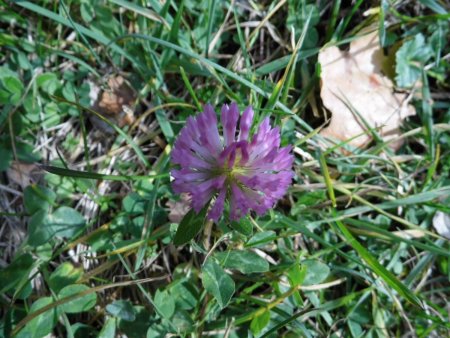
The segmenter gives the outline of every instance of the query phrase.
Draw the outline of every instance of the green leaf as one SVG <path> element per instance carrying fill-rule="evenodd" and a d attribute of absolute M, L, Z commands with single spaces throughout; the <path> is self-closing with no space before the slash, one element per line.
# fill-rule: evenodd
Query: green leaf
<path fill-rule="evenodd" d="M 93 8 L 92 4 L 87 1 L 82 1 L 80 7 L 80 13 L 83 20 L 84 21 L 87 23 L 89 23 L 94 19 L 95 13 L 94 6 Z"/>
<path fill-rule="evenodd" d="M 68 262 L 64 262 L 56 268 L 56 270 L 51 274 L 49 278 L 48 283 L 51 289 L 56 293 L 57 293 L 67 285 L 76 283 L 79 280 L 83 273 L 83 268 L 81 267 L 76 268 L 72 264 Z"/>
<path fill-rule="evenodd" d="M 169 330 L 168 325 L 165 326 L 162 322 L 161 324 L 153 324 L 149 327 L 148 328 L 145 338 L 160 338 L 168 336 L 170 331 Z M 176 325 L 175 324 L 172 320 L 171 323 L 174 327 Z M 182 331 L 177 325 L 177 329 L 179 329 L 179 333 Z"/>
<path fill-rule="evenodd" d="M 67 313 L 78 313 L 87 311 L 95 306 L 97 299 L 96 293 L 90 293 L 83 295 L 81 295 L 84 292 L 91 289 L 88 286 L 80 284 L 73 284 L 65 287 L 60 291 L 58 295 L 59 299 L 76 295 L 80 295 L 79 297 L 76 298 L 61 305 L 61 310 Z"/>
<path fill-rule="evenodd" d="M 49 262 L 53 257 L 53 249 L 54 247 L 51 242 L 48 242 L 36 248 L 35 253 L 36 255 L 39 259 L 38 263 L 40 261 L 45 262 Z"/>
<path fill-rule="evenodd" d="M 183 281 L 177 281 L 173 283 L 170 287 L 170 293 L 174 299 L 175 303 L 177 309 L 182 308 L 180 309 L 190 310 L 197 306 L 199 301 L 200 297 L 198 290 L 194 284 L 187 280 Z"/>
<path fill-rule="evenodd" d="M 215 256 L 225 268 L 238 270 L 244 274 L 248 274 L 255 273 L 265 272 L 269 270 L 269 263 L 263 258 L 258 255 L 253 251 L 233 250 L 234 251 L 216 253 Z"/>
<path fill-rule="evenodd" d="M 22 82 L 15 76 L 7 76 L 1 79 L 0 94 L 0 102 L 12 104 L 14 105 L 18 103 L 23 93 L 24 89 Z"/>
<path fill-rule="evenodd" d="M 306 266 L 302 265 L 302 267 L 300 267 L 300 265 L 296 263 L 294 263 L 291 268 L 287 271 L 287 276 L 292 287 L 295 287 L 302 284 L 304 281 L 307 273 Z"/>
<path fill-rule="evenodd" d="M 60 108 L 62 107 L 58 106 L 55 102 L 48 102 L 44 107 L 44 114 L 45 112 L 44 119 L 44 123 L 43 123 L 46 128 L 49 128 L 55 126 L 60 123 L 61 119 Z"/>
<path fill-rule="evenodd" d="M 110 314 L 119 318 L 126 321 L 134 321 L 136 317 L 135 308 L 134 310 L 133 306 L 130 301 L 126 300 L 117 300 L 112 303 L 107 305 L 106 309 Z"/>
<path fill-rule="evenodd" d="M 208 203 L 198 214 L 192 209 L 184 216 L 179 225 L 173 241 L 175 245 L 182 245 L 188 242 L 192 239 L 198 234 L 202 227 L 204 223 L 208 206 Z"/>
<path fill-rule="evenodd" d="M 0 80 L 6 77 L 11 76 L 17 76 L 17 73 L 11 70 L 9 67 L 5 66 L 0 66 Z"/>
<path fill-rule="evenodd" d="M 152 320 L 151 322 L 152 317 L 150 313 L 142 306 L 136 306 L 134 307 L 136 318 L 134 321 L 127 321 L 120 319 L 118 325 L 121 332 L 127 336 L 125 337 L 134 338 L 139 338 L 146 337 L 147 332 L 148 328 L 152 325 Z"/>
<path fill-rule="evenodd" d="M 352 337 L 363 337 L 364 332 L 360 324 L 352 320 L 348 320 L 347 324 L 352 335 Z"/>
<path fill-rule="evenodd" d="M 277 237 L 275 232 L 271 230 L 268 231 L 258 232 L 251 238 L 249 240 L 246 244 L 247 247 L 256 247 L 265 245 L 267 243 L 272 241 L 276 239 Z"/>
<path fill-rule="evenodd" d="M 175 310 L 175 303 L 174 299 L 167 291 L 163 291 L 157 290 L 155 294 L 154 301 L 157 307 L 163 316 L 168 319 L 174 314 Z"/>
<path fill-rule="evenodd" d="M 98 338 L 115 338 L 116 336 L 116 319 L 114 318 L 108 318 L 105 324 L 100 332 L 98 336 Z"/>
<path fill-rule="evenodd" d="M 181 333 L 185 334 L 193 331 L 194 327 L 194 322 L 191 317 L 190 313 L 185 310 L 180 309 L 182 310 L 177 311 L 171 319 L 171 322 L 176 329 Z M 185 336 L 183 334 L 179 336 Z"/>
<path fill-rule="evenodd" d="M 59 315 L 56 307 L 55 307 L 39 315 L 26 324 L 23 330 L 19 332 L 19 336 L 25 337 L 29 337 L 38 338 L 44 337 L 51 333 L 52 329 L 56 325 Z M 43 297 L 34 302 L 30 309 L 30 314 L 44 307 L 53 303 L 53 299 L 50 297 Z"/>
<path fill-rule="evenodd" d="M 78 322 L 72 325 L 71 324 L 70 330 L 72 331 L 73 335 L 74 338 L 80 338 L 91 337 L 96 336 L 97 331 L 92 327 L 88 325 L 83 323 Z"/>
<path fill-rule="evenodd" d="M 145 210 L 145 206 L 146 202 L 144 198 L 138 194 L 134 192 L 132 192 L 126 196 L 123 200 L 122 202 L 124 210 L 127 214 L 135 216 L 143 214 Z"/>
<path fill-rule="evenodd" d="M 59 208 L 52 214 L 48 215 L 46 210 L 37 211 L 30 219 L 29 224 L 29 233 L 28 244 L 35 247 L 43 244 L 55 236 L 60 237 L 65 237 L 69 238 L 77 234 L 79 230 L 85 226 L 85 219 L 79 212 L 71 208 L 63 206 Z"/>
<path fill-rule="evenodd" d="M 25 188 L 24 193 L 24 203 L 25 209 L 29 214 L 33 214 L 38 211 L 43 210 L 47 211 L 50 205 L 54 203 L 56 199 L 56 194 L 48 188 L 41 186 L 33 184 Z"/>
<path fill-rule="evenodd" d="M 288 11 L 288 15 L 286 19 L 285 24 L 290 32 L 293 27 L 295 30 L 295 40 L 299 40 L 301 32 L 302 34 L 308 28 L 308 33 L 305 37 L 304 44 L 303 42 L 305 48 L 310 48 L 316 46 L 319 36 L 317 31 L 314 27 L 319 23 L 320 19 L 320 14 L 317 5 L 313 4 L 309 4 L 305 1 L 289 1 Z M 308 14 L 312 15 L 311 16 L 308 23 Z M 330 26 L 333 28 L 335 26 Z"/>
<path fill-rule="evenodd" d="M 34 153 L 35 149 L 33 145 L 22 142 L 16 139 L 15 144 L 18 159 L 21 161 L 29 163 L 35 162 L 40 160 L 42 156 L 38 153 Z"/>
<path fill-rule="evenodd" d="M 20 95 L 24 89 L 23 86 L 22 82 L 20 80 L 16 75 L 11 75 L 13 76 L 5 76 L 1 78 L 1 81 L 2 89 L 7 91 L 8 92 L 13 95 L 18 95 L 20 98 Z"/>
<path fill-rule="evenodd" d="M 27 57 L 27 54 L 26 54 L 22 52 L 17 52 L 17 54 L 13 54 L 11 58 L 19 67 L 19 69 L 25 70 L 29 70 L 33 67 L 32 66 L 30 62 Z"/>
<path fill-rule="evenodd" d="M 301 262 L 302 267 L 306 268 L 306 275 L 303 281 L 303 285 L 309 286 L 310 285 L 315 285 L 320 283 L 324 281 L 328 276 L 330 272 L 330 268 L 325 264 L 320 261 L 316 260 L 306 260 Z"/>
<path fill-rule="evenodd" d="M 0 293 L 4 294 L 3 293 L 13 288 L 22 280 L 28 277 L 29 273 L 32 268 L 34 260 L 30 253 L 26 253 L 13 260 L 11 264 L 5 268 L 0 270 L 0 276 L 1 274 L 0 283 Z"/>
<path fill-rule="evenodd" d="M 432 56 L 432 50 L 425 42 L 425 37 L 421 34 L 417 34 L 413 39 L 408 41 L 403 44 L 396 54 L 396 82 L 399 87 L 407 88 L 413 86 L 420 76 L 421 75 L 424 63 Z"/>
<path fill-rule="evenodd" d="M 11 149 L 11 148 L 6 145 L 6 142 L 1 142 L 0 140 L 0 158 L 2 159 L 0 162 L 0 172 L 4 171 L 8 169 L 13 158 L 13 153 Z M 0 101 L 1 103 L 1 98 Z"/>
<path fill-rule="evenodd" d="M 33 291 L 33 286 L 29 278 L 25 277 L 26 279 L 21 282 L 15 290 L 14 294 L 13 292 L 13 297 L 16 299 L 24 300 L 28 299 L 31 295 Z"/>
<path fill-rule="evenodd" d="M 252 235 L 253 230 L 253 226 L 251 222 L 247 217 L 243 217 L 238 221 L 232 221 L 230 224 L 231 227 L 235 230 L 246 236 L 248 236 Z"/>
<path fill-rule="evenodd" d="M 37 86 L 45 92 L 51 95 L 53 95 L 58 88 L 59 88 L 61 84 L 58 79 L 56 74 L 54 73 L 44 73 L 37 76 L 36 81 Z"/>
<path fill-rule="evenodd" d="M 203 285 L 208 292 L 214 297 L 223 309 L 229 302 L 235 290 L 235 284 L 232 278 L 216 263 L 213 260 L 209 259 L 204 265 L 202 269 L 202 281 Z"/>
<path fill-rule="evenodd" d="M 270 311 L 266 310 L 265 311 L 253 318 L 250 324 L 250 328 L 253 334 L 256 336 L 269 324 L 270 318 Z"/>

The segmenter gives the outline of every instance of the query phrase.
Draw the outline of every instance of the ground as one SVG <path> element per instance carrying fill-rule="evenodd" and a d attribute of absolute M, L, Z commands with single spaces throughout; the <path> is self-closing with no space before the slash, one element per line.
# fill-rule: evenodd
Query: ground
<path fill-rule="evenodd" d="M 328 1 L 286 0 L 276 1 L 114 0 L 0 1 L 0 249 L 1 335 L 7 337 L 116 337 L 214 336 L 224 337 L 449 337 L 450 158 L 449 33 L 450 5 L 449 1 Z M 217 223 L 188 212 L 190 195 L 173 193 L 170 174 L 173 145 L 188 117 L 198 115 L 209 102 L 219 114 L 222 104 L 236 102 L 241 111 L 251 104 L 256 114 L 252 134 L 265 116 L 281 130 L 281 146 L 293 145 L 295 175 L 285 196 L 262 217 L 252 213 L 236 222 L 229 221 L 229 202 Z M 353 52 L 359 40 L 370 33 L 375 37 L 374 58 Z M 387 108 L 403 115 L 387 127 L 377 119 Z M 332 50 L 346 60 L 345 66 L 333 67 L 323 61 Z"/>

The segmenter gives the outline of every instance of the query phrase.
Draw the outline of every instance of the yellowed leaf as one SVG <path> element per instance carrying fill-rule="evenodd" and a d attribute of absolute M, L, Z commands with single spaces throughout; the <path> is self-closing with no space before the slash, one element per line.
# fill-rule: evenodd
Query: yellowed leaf
<path fill-rule="evenodd" d="M 371 141 L 372 136 L 366 125 L 370 128 L 376 128 L 379 135 L 385 140 L 389 140 L 401 134 L 399 128 L 404 118 L 416 114 L 414 107 L 406 101 L 407 95 L 402 93 L 394 93 L 394 86 L 391 80 L 382 73 L 382 68 L 385 57 L 379 44 L 377 32 L 372 32 L 351 42 L 349 51 L 342 51 L 336 47 L 329 47 L 319 52 L 319 62 L 321 66 L 321 78 L 322 82 L 321 97 L 324 105 L 332 114 L 330 124 L 321 131 L 321 135 L 334 140 L 343 141 L 356 137 L 348 143 L 355 147 L 364 147 Z M 398 142 L 394 142 L 390 145 L 395 149 L 402 145 Z"/>

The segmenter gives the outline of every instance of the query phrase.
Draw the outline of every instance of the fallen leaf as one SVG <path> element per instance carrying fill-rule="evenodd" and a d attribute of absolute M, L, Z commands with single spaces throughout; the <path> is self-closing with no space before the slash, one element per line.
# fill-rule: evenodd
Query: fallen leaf
<path fill-rule="evenodd" d="M 421 238 L 425 236 L 426 236 L 426 232 L 422 230 L 418 229 L 406 229 L 408 230 L 394 231 L 393 234 L 399 237 L 407 239 L 416 238 Z"/>
<path fill-rule="evenodd" d="M 9 180 L 15 183 L 24 188 L 31 184 L 39 181 L 42 176 L 42 172 L 37 165 L 33 164 L 25 163 L 17 161 L 13 161 L 7 171 L 7 175 Z"/>
<path fill-rule="evenodd" d="M 125 80 L 122 76 L 118 75 L 119 76 L 111 76 L 107 82 L 108 88 L 102 91 L 96 104 L 99 108 L 99 112 L 106 115 L 119 115 L 123 110 L 123 106 L 131 106 L 134 100 L 134 94 L 132 89 L 128 85 Z"/>
<path fill-rule="evenodd" d="M 178 201 L 174 201 L 170 200 L 166 203 L 170 210 L 168 217 L 171 222 L 176 223 L 180 223 L 183 218 L 188 212 L 190 209 L 190 198 L 188 194 L 184 193 L 183 192 L 180 196 L 180 200 Z"/>
<path fill-rule="evenodd" d="M 135 120 L 134 113 L 131 107 L 133 106 L 135 98 L 135 94 L 133 90 L 122 76 L 118 75 L 116 76 L 112 76 L 108 79 L 106 88 L 100 91 L 99 91 L 97 85 L 93 86 L 92 96 L 97 95 L 97 99 L 94 99 L 93 109 L 112 122 L 116 124 L 120 127 L 127 125 L 131 125 Z M 91 116 L 91 121 L 98 127 L 105 132 L 109 133 L 113 132 L 112 128 L 106 123 L 95 116 Z"/>
<path fill-rule="evenodd" d="M 448 239 L 450 239 L 450 215 L 445 213 L 441 211 L 437 211 L 434 216 L 432 222 L 433 226 L 438 234 Z"/>
<path fill-rule="evenodd" d="M 321 66 L 321 78 L 322 82 L 321 97 L 324 105 L 332 114 L 330 124 L 320 132 L 322 136 L 342 141 L 355 137 L 353 140 L 349 141 L 349 145 L 360 148 L 366 146 L 372 139 L 372 135 L 368 128 L 376 128 L 379 135 L 386 141 L 395 138 L 400 135 L 400 125 L 405 118 L 416 114 L 414 107 L 406 102 L 407 95 L 402 93 L 394 93 L 394 86 L 391 80 L 382 73 L 383 63 L 386 59 L 378 42 L 378 31 L 363 36 L 351 42 L 349 51 L 342 51 L 335 47 L 329 47 L 319 52 L 319 62 Z M 398 149 L 402 143 L 393 141 L 390 145 L 393 149 Z"/>

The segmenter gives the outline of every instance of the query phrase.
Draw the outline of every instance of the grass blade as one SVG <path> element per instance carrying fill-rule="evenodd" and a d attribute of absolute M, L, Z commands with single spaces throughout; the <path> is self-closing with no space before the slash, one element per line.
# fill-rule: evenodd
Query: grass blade
<path fill-rule="evenodd" d="M 122 181 L 144 180 L 156 178 L 168 177 L 170 175 L 167 173 L 160 174 L 154 175 L 147 175 L 143 176 L 135 175 L 109 175 L 92 172 L 86 171 L 80 171 L 63 168 L 53 166 L 45 165 L 40 165 L 40 168 L 50 173 L 61 176 L 67 177 L 78 178 L 99 180 Z"/>
<path fill-rule="evenodd" d="M 131 11 L 139 15 L 141 15 L 153 21 L 161 23 L 167 28 L 171 28 L 168 22 L 156 12 L 151 10 L 147 8 L 142 7 L 134 3 L 128 1 L 122 0 L 109 0 L 109 2 L 113 3 L 121 7 Z"/>
<path fill-rule="evenodd" d="M 349 244 L 356 250 L 361 257 L 368 265 L 372 271 L 384 280 L 387 284 L 398 292 L 402 296 L 411 303 L 417 306 L 421 306 L 421 302 L 419 298 L 414 294 L 402 283 L 389 271 L 385 267 L 380 264 L 376 258 L 372 256 L 368 250 L 362 245 L 358 241 L 341 221 L 337 220 L 336 223 Z"/>
<path fill-rule="evenodd" d="M 325 184 L 327 188 L 330 199 L 334 208 L 337 204 L 332 181 L 329 172 L 327 164 L 324 156 L 322 152 L 319 151 L 319 159 L 320 165 L 324 178 Z"/>

